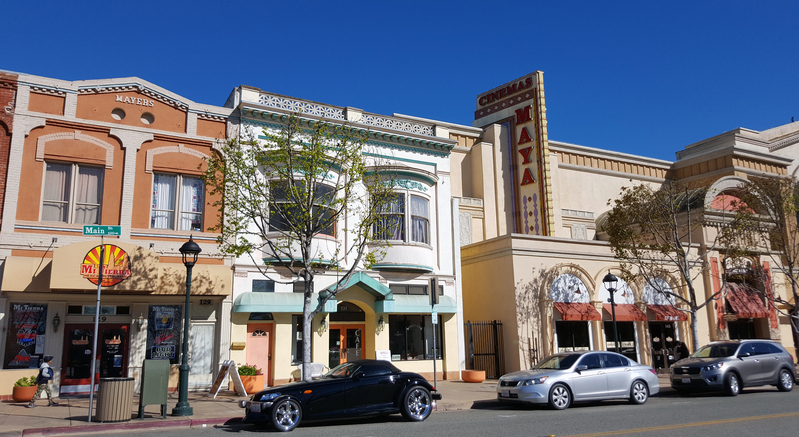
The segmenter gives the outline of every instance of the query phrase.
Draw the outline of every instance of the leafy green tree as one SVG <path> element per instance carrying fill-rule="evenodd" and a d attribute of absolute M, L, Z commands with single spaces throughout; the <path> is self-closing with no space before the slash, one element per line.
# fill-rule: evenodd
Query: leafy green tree
<path fill-rule="evenodd" d="M 799 215 L 799 181 L 792 177 L 774 176 L 750 176 L 747 183 L 742 185 L 736 193 L 739 200 L 731 202 L 736 215 L 728 228 L 729 232 L 726 236 L 729 246 L 738 248 L 739 256 L 751 255 L 755 251 L 771 259 L 770 265 L 784 277 L 788 290 L 787 297 L 770 288 L 771 278 L 766 278 L 761 267 L 754 270 L 761 274 L 762 281 L 766 284 L 764 296 L 771 305 L 783 314 L 788 315 L 791 324 L 795 349 L 799 351 L 799 231 L 796 226 Z"/>
<path fill-rule="evenodd" d="M 631 284 L 640 276 L 657 292 L 674 297 L 677 303 L 682 302 L 690 314 L 691 338 L 695 348 L 698 344 L 698 311 L 717 299 L 719 291 L 709 296 L 697 293 L 696 284 L 709 267 L 708 255 L 719 249 L 721 239 L 717 232 L 705 232 L 709 228 L 714 228 L 718 225 L 705 208 L 704 200 L 707 190 L 701 186 L 695 187 L 673 181 L 666 181 L 662 187 L 656 188 L 646 183 L 622 188 L 619 197 L 608 202 L 611 208 L 602 227 L 606 233 L 615 258 L 620 262 L 621 277 Z M 654 279 L 668 277 L 679 278 L 684 288 L 683 293 L 658 285 L 666 283 Z"/>
<path fill-rule="evenodd" d="M 381 256 L 379 252 L 369 250 L 369 244 L 384 226 L 391 226 L 380 213 L 393 201 L 391 170 L 378 159 L 369 157 L 380 155 L 374 151 L 367 151 L 367 132 L 345 125 L 301 118 L 300 114 L 291 114 L 280 129 L 263 128 L 262 139 L 249 135 L 227 141 L 222 147 L 221 153 L 209 159 L 205 180 L 220 212 L 218 243 L 222 252 L 237 257 L 248 256 L 263 274 L 267 275 L 269 267 L 288 270 L 297 280 L 304 282 L 302 350 L 303 376 L 306 380 L 310 378 L 312 319 L 324 308 L 324 304 L 342 290 L 356 269 L 367 268 Z M 314 277 L 326 269 L 334 269 L 340 271 L 339 282 L 314 298 Z"/>

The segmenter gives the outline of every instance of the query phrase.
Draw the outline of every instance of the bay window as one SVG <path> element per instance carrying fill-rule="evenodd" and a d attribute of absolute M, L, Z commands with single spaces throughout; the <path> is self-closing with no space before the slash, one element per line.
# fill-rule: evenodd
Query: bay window
<path fill-rule="evenodd" d="M 407 241 L 408 234 L 411 242 L 430 244 L 429 200 L 421 196 L 396 193 L 395 197 L 387 203 L 383 204 L 378 212 L 379 217 L 373 229 L 376 240 Z M 410 211 L 406 211 L 406 196 L 410 201 Z M 406 223 L 410 223 L 410 230 L 406 230 Z"/>
<path fill-rule="evenodd" d="M 270 230 L 286 232 L 303 227 L 301 222 L 306 219 L 311 219 L 313 228 L 321 228 L 319 234 L 335 236 L 335 228 L 334 209 L 330 207 L 336 195 L 335 188 L 326 185 L 318 184 L 315 187 L 313 206 L 309 217 L 302 217 L 303 212 L 297 204 L 297 199 L 290 195 L 288 182 L 283 181 L 270 183 L 270 188 L 273 201 L 269 207 L 269 224 Z M 296 182 L 297 197 L 304 196 L 304 186 L 302 182 Z"/>
<path fill-rule="evenodd" d="M 198 231 L 203 231 L 202 221 L 204 197 L 204 182 L 198 177 L 180 175 L 154 174 L 152 198 L 151 223 L 151 229 L 168 229 Z"/>
<path fill-rule="evenodd" d="M 58 163 L 47 163 L 46 166 L 41 217 L 41 221 L 48 221 L 85 224 L 99 224 L 100 219 L 104 169 L 76 164 Z"/>

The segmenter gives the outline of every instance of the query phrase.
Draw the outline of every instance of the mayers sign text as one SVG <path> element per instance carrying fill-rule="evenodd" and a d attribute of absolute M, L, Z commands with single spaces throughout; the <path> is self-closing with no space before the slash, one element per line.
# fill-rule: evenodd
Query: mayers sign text
<path fill-rule="evenodd" d="M 94 247 L 92 250 L 88 252 L 80 266 L 80 274 L 94 284 L 98 285 L 101 268 L 102 270 L 102 281 L 101 286 L 106 287 L 116 285 L 131 275 L 129 258 L 127 253 L 118 246 L 108 244 Z M 103 259 L 101 261 L 101 251 Z"/>

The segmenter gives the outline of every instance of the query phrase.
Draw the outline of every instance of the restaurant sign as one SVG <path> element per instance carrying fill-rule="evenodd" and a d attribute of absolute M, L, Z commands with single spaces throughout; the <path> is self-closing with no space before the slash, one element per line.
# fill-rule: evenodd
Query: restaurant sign
<path fill-rule="evenodd" d="M 87 253 L 80 267 L 80 274 L 94 284 L 106 287 L 116 285 L 131 275 L 129 257 L 127 253 L 121 248 L 115 245 L 109 244 L 94 247 L 94 248 Z M 102 272 L 102 282 L 100 285 L 100 272 Z"/>

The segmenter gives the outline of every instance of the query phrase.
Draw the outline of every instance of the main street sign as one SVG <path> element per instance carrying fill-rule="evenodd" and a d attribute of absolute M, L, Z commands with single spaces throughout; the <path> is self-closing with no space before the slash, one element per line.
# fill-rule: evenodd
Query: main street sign
<path fill-rule="evenodd" d="M 121 236 L 121 226 L 92 225 L 83 225 L 83 236 Z"/>

